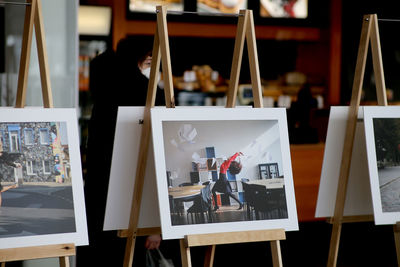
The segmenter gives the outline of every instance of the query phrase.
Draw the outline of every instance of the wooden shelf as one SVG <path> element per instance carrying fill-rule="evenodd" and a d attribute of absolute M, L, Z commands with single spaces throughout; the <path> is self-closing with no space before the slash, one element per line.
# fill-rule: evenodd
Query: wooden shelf
<path fill-rule="evenodd" d="M 202 37 L 209 38 L 234 38 L 236 35 L 237 24 L 220 24 L 206 23 L 178 22 L 172 21 L 168 23 L 168 36 Z M 129 35 L 154 35 L 156 21 L 138 20 L 128 20 L 126 17 L 126 6 L 125 1 L 118 0 L 120 1 L 113 1 L 113 45 L 115 49 L 119 40 Z M 285 40 L 304 41 L 321 41 L 322 36 L 320 28 L 283 26 L 278 26 L 256 25 L 255 28 L 257 39 Z"/>
<path fill-rule="evenodd" d="M 297 212 L 299 221 L 303 222 L 321 220 L 321 218 L 315 218 L 315 212 L 318 194 L 320 178 L 322 167 L 324 151 L 325 145 L 321 143 L 319 144 L 290 145 L 292 164 L 292 168 L 295 191 Z"/>
<path fill-rule="evenodd" d="M 235 38 L 237 26 L 232 24 L 220 24 L 198 23 L 168 22 L 168 30 L 169 36 L 201 37 L 212 38 Z M 270 26 L 258 25 L 255 27 L 257 39 L 287 40 L 304 41 L 319 41 L 321 38 L 321 30 L 318 28 L 296 27 Z M 125 20 L 126 27 L 125 34 L 128 35 L 153 35 L 155 28 L 155 21 L 134 21 Z"/>

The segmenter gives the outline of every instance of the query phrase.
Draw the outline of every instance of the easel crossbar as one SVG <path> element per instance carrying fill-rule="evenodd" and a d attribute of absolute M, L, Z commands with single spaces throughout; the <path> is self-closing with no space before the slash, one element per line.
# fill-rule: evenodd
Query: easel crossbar
<path fill-rule="evenodd" d="M 0 250 L 0 262 L 5 262 L 21 260 L 39 259 L 43 258 L 64 257 L 71 256 L 75 255 L 76 251 L 74 244 L 58 244 L 54 245 L 31 247 L 24 247 L 20 248 L 4 249 Z"/>
<path fill-rule="evenodd" d="M 284 229 L 275 229 L 273 230 L 266 230 L 248 231 L 221 233 L 208 234 L 190 235 L 185 237 L 185 246 L 190 247 L 211 245 L 229 244 L 240 243 L 254 242 L 278 240 L 286 240 L 286 235 Z"/>

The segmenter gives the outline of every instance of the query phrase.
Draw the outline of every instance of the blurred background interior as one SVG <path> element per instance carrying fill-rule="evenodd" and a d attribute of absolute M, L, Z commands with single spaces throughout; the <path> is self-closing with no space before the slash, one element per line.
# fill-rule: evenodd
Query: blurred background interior
<path fill-rule="evenodd" d="M 167 16 L 176 105 L 224 105 L 229 81 L 236 30 L 237 17 L 213 16 L 209 13 L 237 13 L 239 9 L 248 8 L 253 9 L 264 107 L 283 107 L 287 109 L 293 173 L 298 214 L 300 223 L 311 223 L 300 226 L 312 230 L 310 224 L 326 229 L 326 223 L 314 217 L 330 107 L 337 105 L 349 105 L 363 14 L 377 14 L 379 18 L 392 19 L 399 16 L 394 1 L 383 0 L 378 2 L 371 0 L 259 0 L 237 1 L 237 5 L 231 6 L 236 1 L 196 0 L 171 0 L 167 1 L 125 0 L 42 0 L 44 24 L 55 107 L 76 107 L 79 111 L 79 117 L 82 159 L 84 168 L 87 137 L 87 126 L 91 115 L 92 101 L 90 69 L 91 60 L 108 49 L 116 50 L 118 42 L 125 37 L 133 45 L 138 42 L 151 42 L 155 29 L 155 4 L 169 4 L 169 10 L 203 12 L 207 14 L 171 14 Z M 21 5 L 4 4 L 0 3 L 0 106 L 13 106 L 15 102 L 25 8 Z M 379 25 L 384 69 L 389 104 L 396 105 L 400 102 L 400 76 L 398 72 L 400 65 L 400 41 L 395 34 L 400 26 L 399 22 L 381 21 Z M 41 105 L 40 81 L 35 43 L 33 44 L 28 84 L 27 105 Z M 238 105 L 252 105 L 250 73 L 246 49 L 243 58 L 239 86 Z M 361 105 L 376 104 L 375 87 L 371 58 L 369 54 L 366 68 Z M 389 250 L 393 250 L 387 258 L 393 264 L 394 243 Z M 17 3 L 23 0 L 12 0 Z"/>

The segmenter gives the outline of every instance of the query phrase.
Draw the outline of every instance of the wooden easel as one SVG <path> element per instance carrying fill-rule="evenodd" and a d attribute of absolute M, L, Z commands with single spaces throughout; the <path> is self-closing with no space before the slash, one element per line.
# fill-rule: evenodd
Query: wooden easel
<path fill-rule="evenodd" d="M 53 104 L 47 60 L 46 48 L 42 13 L 40 0 L 27 0 L 26 10 L 24 24 L 20 65 L 18 80 L 17 96 L 15 108 L 25 108 L 30 55 L 32 42 L 33 25 L 35 28 L 36 38 L 39 62 L 43 99 L 44 108 L 52 108 Z M 0 250 L 0 257 L 1 267 L 5 267 L 5 262 L 13 261 L 59 257 L 60 267 L 66 267 L 70 266 L 68 257 L 76 254 L 74 244 L 57 244 L 52 245 L 6 249 Z"/>
<path fill-rule="evenodd" d="M 150 109 L 154 107 L 157 83 L 157 77 L 161 59 L 163 65 L 165 100 L 167 108 L 174 108 L 175 106 L 167 27 L 166 16 L 166 7 L 157 6 L 157 25 L 154 39 L 150 77 L 146 102 L 144 113 L 144 121 L 141 136 L 140 146 L 130 218 L 129 229 L 124 232 L 119 233 L 127 238 L 127 243 L 125 252 L 124 267 L 130 267 L 132 264 L 136 237 L 142 232 L 146 234 L 156 234 L 160 233 L 160 229 L 146 229 L 142 231 L 137 227 L 139 218 L 140 204 L 142 197 L 143 188 L 148 149 L 151 134 L 150 115 Z M 194 235 L 189 235 L 180 240 L 180 245 L 182 266 L 187 267 L 191 267 L 190 247 L 199 246 L 208 246 L 205 261 L 205 266 L 212 266 L 215 252 L 215 246 L 218 244 L 226 244 L 250 242 L 265 241 L 271 241 L 271 247 L 273 262 L 273 266 L 282 266 L 282 262 L 280 246 L 280 240 L 286 239 L 284 229 L 275 229 L 277 230 L 246 231 L 231 233 L 225 233 Z M 226 107 L 231 108 L 235 107 L 241 63 L 245 38 L 247 41 L 254 101 L 255 108 L 263 108 L 261 85 L 258 64 L 254 26 L 252 11 L 248 10 L 242 10 L 239 14 L 239 18 L 232 65 L 229 89 Z"/>
<path fill-rule="evenodd" d="M 377 14 L 370 14 L 363 17 L 363 21 L 353 84 L 351 101 L 350 103 L 344 142 L 341 165 L 334 214 L 330 221 L 333 225 L 327 267 L 336 266 L 339 246 L 342 223 L 347 222 L 359 222 L 368 220 L 371 216 L 343 216 L 348 181 L 351 163 L 352 151 L 359 108 L 366 62 L 368 51 L 369 41 L 371 44 L 371 49 L 373 62 L 373 66 L 376 83 L 376 89 L 378 105 L 387 106 L 387 102 L 386 91 L 382 61 Z M 399 227 L 395 227 L 394 231 L 395 235 L 398 263 L 400 267 L 400 256 L 399 252 L 400 242 Z"/>

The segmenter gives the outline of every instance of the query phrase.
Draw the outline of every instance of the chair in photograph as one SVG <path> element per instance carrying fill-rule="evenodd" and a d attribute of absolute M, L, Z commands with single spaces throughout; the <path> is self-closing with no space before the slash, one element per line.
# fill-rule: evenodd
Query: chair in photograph
<path fill-rule="evenodd" d="M 174 224 L 178 222 L 179 220 L 179 214 L 180 216 L 179 210 L 177 210 L 173 197 L 170 194 L 169 197 L 170 212 L 171 216 L 171 222 Z"/>
<path fill-rule="evenodd" d="M 246 182 L 249 182 L 249 179 L 242 178 L 244 179 L 241 180 L 242 184 L 244 197 L 243 201 L 244 207 L 246 210 L 246 215 L 248 220 L 252 220 L 253 216 L 254 208 L 254 200 L 252 190 L 250 186 L 251 185 Z"/>
<path fill-rule="evenodd" d="M 271 201 L 275 201 L 277 202 L 278 210 L 278 214 L 279 218 L 287 218 L 288 216 L 287 209 L 286 196 L 285 192 L 285 188 L 284 186 L 281 188 L 267 189 L 267 192 Z"/>
<path fill-rule="evenodd" d="M 268 189 L 263 185 L 252 184 L 251 187 L 254 199 L 254 207 L 256 220 L 265 219 L 276 219 L 280 217 L 280 205 L 279 198 L 276 198 L 275 194 L 271 194 L 272 190 Z"/>
<path fill-rule="evenodd" d="M 190 186 L 194 184 L 190 182 L 184 182 L 178 185 L 180 187 L 186 186 Z"/>
<path fill-rule="evenodd" d="M 206 182 L 202 184 L 206 186 L 205 187 L 201 189 L 201 193 L 194 201 L 194 203 L 187 211 L 188 222 L 195 223 L 210 223 L 214 221 L 213 217 L 212 206 L 212 201 L 211 184 L 210 182 Z"/>
<path fill-rule="evenodd" d="M 190 202 L 194 200 L 192 199 L 185 200 L 187 199 L 183 200 L 185 201 L 175 201 L 174 204 L 175 210 L 178 215 L 183 215 L 184 213 L 185 208 L 184 206 L 184 202 Z M 180 184 L 179 183 L 178 187 L 190 186 L 194 184 L 190 182 L 184 182 Z"/>

